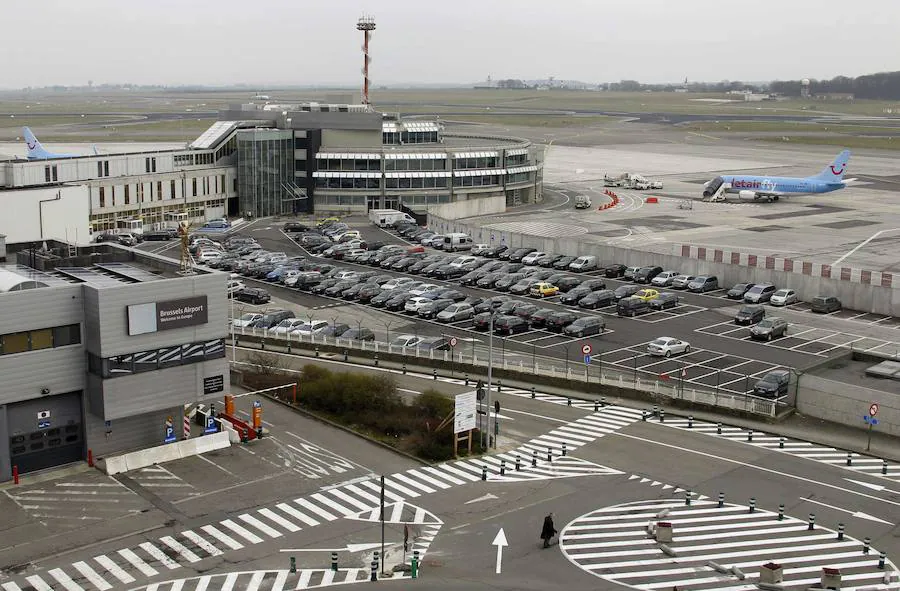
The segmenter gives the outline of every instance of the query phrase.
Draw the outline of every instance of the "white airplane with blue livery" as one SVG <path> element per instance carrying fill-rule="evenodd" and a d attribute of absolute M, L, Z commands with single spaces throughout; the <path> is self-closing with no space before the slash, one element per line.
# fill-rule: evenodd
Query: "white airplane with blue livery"
<path fill-rule="evenodd" d="M 827 193 L 844 188 L 857 179 L 843 179 L 851 154 L 849 150 L 843 150 L 832 163 L 816 175 L 807 177 L 777 177 L 742 175 L 719 176 L 704 184 L 703 199 L 710 201 L 725 201 L 728 193 L 737 194 L 740 200 L 773 202 L 789 196 Z"/>
<path fill-rule="evenodd" d="M 27 149 L 27 160 L 34 160 L 63 159 L 84 156 L 86 154 L 75 154 L 53 153 L 46 150 L 37 139 L 29 127 L 24 127 L 23 132 Z M 98 152 L 96 147 L 93 147 L 93 154 L 97 156 Z"/>

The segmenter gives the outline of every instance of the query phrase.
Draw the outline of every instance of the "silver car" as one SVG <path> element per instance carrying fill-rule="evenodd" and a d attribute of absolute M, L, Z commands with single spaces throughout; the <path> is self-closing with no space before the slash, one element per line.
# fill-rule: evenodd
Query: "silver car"
<path fill-rule="evenodd" d="M 697 277 L 690 275 L 686 275 L 684 274 L 676 276 L 672 281 L 671 286 L 674 289 L 686 289 L 689 283 Z"/>
<path fill-rule="evenodd" d="M 659 287 L 666 287 L 671 286 L 676 277 L 680 276 L 679 272 L 675 271 L 663 271 L 663 272 L 654 277 L 651 281 L 651 285 Z"/>
<path fill-rule="evenodd" d="M 475 314 L 473 306 L 467 303 L 461 302 L 460 303 L 452 304 L 440 312 L 436 317 L 437 320 L 443 322 L 452 322 L 462 320 L 467 320 L 473 318 Z"/>

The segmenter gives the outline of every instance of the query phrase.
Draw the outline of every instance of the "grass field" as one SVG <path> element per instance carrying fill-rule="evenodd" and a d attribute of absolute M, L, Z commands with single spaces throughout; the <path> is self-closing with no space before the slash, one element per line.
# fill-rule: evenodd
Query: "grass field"
<path fill-rule="evenodd" d="M 709 121 L 705 122 L 688 123 L 677 125 L 681 129 L 692 131 L 713 132 L 782 132 L 850 134 L 864 134 L 868 133 L 900 135 L 900 126 L 847 125 L 830 123 L 828 124 L 787 121 L 783 122 L 773 121 Z"/>

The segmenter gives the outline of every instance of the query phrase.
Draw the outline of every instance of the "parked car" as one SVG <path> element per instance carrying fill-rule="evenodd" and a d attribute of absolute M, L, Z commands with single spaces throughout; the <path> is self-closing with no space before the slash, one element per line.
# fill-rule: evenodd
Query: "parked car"
<path fill-rule="evenodd" d="M 350 328 L 339 337 L 342 339 L 346 339 L 360 341 L 375 341 L 375 336 L 374 331 L 366 327 L 360 327 L 356 328 Z"/>
<path fill-rule="evenodd" d="M 474 306 L 474 311 L 478 314 L 496 309 L 506 302 L 511 300 L 510 296 L 498 295 L 486 299 Z"/>
<path fill-rule="evenodd" d="M 592 316 L 585 316 L 577 319 L 563 328 L 563 334 L 569 336 L 582 337 L 594 334 L 602 334 L 605 328 L 605 322 L 602 317 Z"/>
<path fill-rule="evenodd" d="M 476 314 L 473 318 L 473 328 L 477 330 L 489 330 L 490 320 L 493 314 L 492 312 L 481 312 Z"/>
<path fill-rule="evenodd" d="M 771 371 L 766 374 L 754 385 L 753 392 L 757 396 L 769 398 L 777 398 L 781 396 L 787 395 L 790 382 L 790 370 L 779 369 Z"/>
<path fill-rule="evenodd" d="M 475 314 L 473 306 L 467 303 L 458 302 L 450 305 L 437 314 L 436 319 L 441 322 L 453 322 L 463 320 L 467 320 L 473 318 Z"/>
<path fill-rule="evenodd" d="M 484 244 L 478 243 L 480 244 L 474 244 L 471 250 L 471 253 L 476 256 L 486 256 L 486 253 L 490 250 L 491 246 L 488 244 Z"/>
<path fill-rule="evenodd" d="M 552 268 L 559 270 L 567 270 L 572 262 L 574 262 L 577 257 L 568 256 L 564 256 L 552 263 Z"/>
<path fill-rule="evenodd" d="M 703 293 L 709 291 L 713 291 L 719 288 L 717 276 L 709 275 L 711 276 L 698 276 L 688 284 L 687 289 L 692 292 L 699 293 Z"/>
<path fill-rule="evenodd" d="M 580 300 L 594 291 L 587 287 L 583 287 L 579 286 L 567 292 L 560 297 L 559 303 L 566 305 L 577 305 Z"/>
<path fill-rule="evenodd" d="M 650 308 L 654 310 L 662 310 L 677 307 L 679 300 L 677 293 L 664 292 L 659 294 L 657 297 L 649 302 Z"/>
<path fill-rule="evenodd" d="M 628 266 L 623 272 L 622 277 L 626 280 L 633 281 L 636 274 L 640 269 L 640 267 Z"/>
<path fill-rule="evenodd" d="M 616 278 L 623 277 L 625 272 L 628 267 L 623 264 L 613 264 L 608 266 L 604 270 L 604 276 L 608 278 Z"/>
<path fill-rule="evenodd" d="M 550 282 L 557 286 L 561 292 L 565 293 L 574 288 L 578 286 L 582 283 L 582 278 L 575 276 L 564 276 L 560 278 Z"/>
<path fill-rule="evenodd" d="M 304 320 L 296 318 L 289 318 L 283 320 L 271 329 L 274 334 L 286 335 L 292 332 L 304 324 L 306 324 Z"/>
<path fill-rule="evenodd" d="M 691 275 L 683 274 L 674 278 L 670 287 L 673 289 L 686 289 L 689 283 L 693 281 L 696 277 Z"/>
<path fill-rule="evenodd" d="M 257 288 L 245 288 L 235 293 L 234 297 L 236 301 L 240 301 L 256 305 L 267 303 L 271 300 L 271 296 L 265 289 Z"/>
<path fill-rule="evenodd" d="M 576 272 L 584 272 L 597 269 L 599 265 L 599 260 L 597 256 L 589 255 L 580 256 L 569 264 L 569 269 Z"/>
<path fill-rule="evenodd" d="M 634 316 L 650 312 L 649 302 L 633 296 L 620 299 L 617 303 L 617 314 L 621 317 L 634 317 Z"/>
<path fill-rule="evenodd" d="M 540 282 L 533 285 L 530 289 L 530 295 L 536 297 L 543 298 L 555 296 L 559 294 L 559 288 L 550 283 L 544 282 Z"/>
<path fill-rule="evenodd" d="M 239 328 L 244 327 L 250 326 L 254 322 L 262 318 L 264 314 L 258 313 L 244 313 L 238 318 L 232 319 L 232 325 Z"/>
<path fill-rule="evenodd" d="M 521 262 L 526 265 L 533 266 L 531 265 L 536 265 L 539 259 L 547 255 L 548 253 L 541 251 L 533 251 L 522 257 Z"/>
<path fill-rule="evenodd" d="M 536 251 L 536 248 L 527 247 L 517 248 L 514 252 L 509 253 L 508 260 L 512 262 L 522 262 L 523 258 L 531 253 Z"/>
<path fill-rule="evenodd" d="M 747 291 L 743 297 L 744 303 L 761 304 L 769 301 L 777 289 L 773 284 L 767 283 L 760 284 L 757 284 Z"/>
<path fill-rule="evenodd" d="M 496 258 L 508 250 L 508 246 L 504 245 L 497 245 L 491 247 L 481 254 L 486 257 Z"/>
<path fill-rule="evenodd" d="M 776 338 L 782 337 L 787 334 L 788 326 L 787 322 L 783 319 L 778 317 L 769 317 L 764 319 L 750 329 L 750 334 L 753 339 L 761 339 L 770 341 Z"/>
<path fill-rule="evenodd" d="M 750 325 L 758 323 L 765 318 L 765 310 L 762 306 L 752 305 L 746 305 L 741 307 L 734 317 L 734 323 L 740 325 Z"/>
<path fill-rule="evenodd" d="M 416 335 L 406 334 L 395 336 L 390 342 L 390 346 L 395 347 L 414 347 L 422 339 Z"/>
<path fill-rule="evenodd" d="M 529 318 L 529 322 L 532 327 L 543 327 L 548 317 L 554 313 L 555 313 L 555 310 L 551 308 L 541 308 L 531 314 Z"/>
<path fill-rule="evenodd" d="M 648 344 L 647 352 L 651 355 L 658 356 L 670 357 L 675 354 L 682 354 L 689 353 L 691 348 L 689 343 L 673 337 L 659 337 Z"/>
<path fill-rule="evenodd" d="M 250 325 L 255 328 L 269 329 L 275 326 L 285 319 L 293 318 L 293 313 L 289 311 L 281 309 L 267 311 L 264 316 Z"/>
<path fill-rule="evenodd" d="M 634 274 L 634 281 L 637 283 L 649 283 L 658 275 L 663 272 L 663 268 L 659 266 L 648 266 L 642 267 Z"/>
<path fill-rule="evenodd" d="M 324 320 L 314 320 L 311 322 L 306 322 L 296 328 L 291 332 L 305 336 L 316 335 L 320 334 L 328 328 L 330 327 L 329 322 Z"/>
<path fill-rule="evenodd" d="M 659 295 L 659 290 L 646 288 L 638 291 L 631 297 L 633 297 L 641 299 L 649 303 L 652 300 L 656 299 Z"/>
<path fill-rule="evenodd" d="M 578 306 L 585 309 L 592 309 L 608 307 L 615 303 L 615 296 L 613 291 L 609 290 L 599 290 L 590 293 L 578 300 Z"/>
<path fill-rule="evenodd" d="M 544 268 L 549 268 L 553 266 L 556 262 L 565 257 L 565 255 L 555 254 L 547 254 L 537 260 L 537 265 Z"/>
<path fill-rule="evenodd" d="M 342 323 L 331 323 L 329 326 L 322 330 L 319 334 L 323 336 L 334 337 L 339 337 L 343 335 L 346 331 L 350 329 L 349 325 Z"/>
<path fill-rule="evenodd" d="M 636 293 L 641 290 L 640 286 L 636 285 L 621 285 L 614 290 L 614 296 L 617 301 L 632 296 Z"/>
<path fill-rule="evenodd" d="M 427 352 L 428 351 L 437 351 L 450 350 L 451 348 L 449 340 L 444 337 L 438 336 L 436 337 L 421 337 L 415 346 L 418 350 Z"/>
<path fill-rule="evenodd" d="M 453 299 L 437 299 L 424 304 L 418 308 L 417 314 L 421 318 L 431 319 L 436 317 L 439 313 L 454 303 Z"/>
<path fill-rule="evenodd" d="M 667 287 L 671 285 L 674 280 L 680 273 L 676 271 L 663 271 L 652 278 L 650 282 L 653 286 L 662 287 Z"/>
<path fill-rule="evenodd" d="M 579 317 L 575 314 L 567 311 L 561 311 L 559 312 L 555 312 L 546 318 L 545 323 L 545 329 L 549 331 L 558 332 L 562 332 L 563 328 L 575 321 Z"/>
<path fill-rule="evenodd" d="M 811 311 L 819 313 L 830 313 L 842 310 L 842 303 L 837 297 L 831 296 L 817 296 L 812 299 L 811 306 Z"/>
<path fill-rule="evenodd" d="M 754 283 L 738 283 L 733 286 L 725 295 L 730 299 L 742 299 L 747 292 L 754 287 Z"/>
<path fill-rule="evenodd" d="M 799 298 L 797 294 L 793 289 L 784 288 L 773 293 L 770 299 L 770 304 L 773 306 L 785 306 L 799 302 Z"/>
<path fill-rule="evenodd" d="M 426 297 L 420 296 L 416 296 L 406 300 L 403 310 L 409 314 L 417 314 L 420 307 L 425 304 L 431 302 L 432 300 Z"/>
<path fill-rule="evenodd" d="M 526 332 L 530 329 L 529 323 L 525 319 L 515 315 L 503 315 L 494 320 L 494 332 L 501 335 L 512 335 L 517 333 Z"/>

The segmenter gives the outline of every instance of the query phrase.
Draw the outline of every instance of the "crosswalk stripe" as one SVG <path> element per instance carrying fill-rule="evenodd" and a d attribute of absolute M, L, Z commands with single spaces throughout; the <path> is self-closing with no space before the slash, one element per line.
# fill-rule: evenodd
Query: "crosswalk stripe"
<path fill-rule="evenodd" d="M 292 517 L 310 526 L 315 526 L 319 524 L 318 521 L 295 509 L 287 503 L 281 503 L 275 506 Z"/>
<path fill-rule="evenodd" d="M 147 577 L 151 577 L 157 575 L 159 572 L 151 567 L 131 550 L 129 549 L 123 549 L 116 552 L 120 555 Z"/>
<path fill-rule="evenodd" d="M 201 529 L 223 543 L 231 549 L 236 550 L 242 549 L 244 546 L 214 526 L 212 525 L 203 525 Z"/>
<path fill-rule="evenodd" d="M 596 438 L 592 436 L 584 435 L 583 432 L 569 427 L 563 427 L 553 431 L 565 435 L 571 439 L 587 442 L 591 442 Z"/>
<path fill-rule="evenodd" d="M 410 469 L 405 472 L 411 477 L 420 479 L 435 487 L 439 489 L 445 489 L 450 488 L 451 485 L 438 480 L 426 474 L 421 471 L 414 469 Z"/>
<path fill-rule="evenodd" d="M 105 591 L 113 587 L 107 582 L 92 568 L 85 562 L 81 561 L 77 562 L 73 563 L 73 567 L 77 570 L 94 586 L 101 591 Z"/>
<path fill-rule="evenodd" d="M 359 497 L 364 499 L 370 503 L 370 507 L 372 503 L 380 506 L 380 498 L 373 495 L 359 487 L 353 484 L 345 485 L 345 489 Z"/>
<path fill-rule="evenodd" d="M 294 502 L 308 510 L 320 516 L 326 520 L 333 521 L 338 517 L 321 508 L 317 505 L 301 497 L 294 500 Z"/>
<path fill-rule="evenodd" d="M 390 476 L 387 480 L 393 479 L 398 480 L 415 488 L 421 489 L 424 493 L 429 494 L 435 492 L 435 490 L 408 477 L 402 474 L 397 473 Z"/>
<path fill-rule="evenodd" d="M 313 499 L 324 505 L 337 510 L 345 516 L 350 515 L 355 513 L 355 511 L 347 508 L 339 503 L 334 499 L 326 497 L 323 493 L 316 493 L 310 496 Z"/>
<path fill-rule="evenodd" d="M 394 489 L 410 498 L 415 498 L 421 495 L 417 492 L 404 486 L 399 484 L 392 479 L 385 478 L 385 490 L 389 487 Z M 404 497 L 398 497 L 401 499 Z"/>
<path fill-rule="evenodd" d="M 48 574 L 57 580 L 64 587 L 69 591 L 86 591 L 73 580 L 63 571 L 59 568 L 48 571 Z"/>
<path fill-rule="evenodd" d="M 264 578 L 266 573 L 264 571 L 260 572 L 254 573 L 251 578 L 246 587 L 243 591 L 257 591 Z"/>
<path fill-rule="evenodd" d="M 198 579 L 197 585 L 194 591 L 206 591 L 212 578 L 208 574 Z"/>
<path fill-rule="evenodd" d="M 457 474 L 462 475 L 466 474 L 466 477 L 472 480 L 479 480 L 481 475 L 481 467 L 474 464 L 474 461 L 470 460 L 461 460 L 454 462 L 453 466 L 445 465 L 445 467 L 451 467 L 455 470 Z"/>
<path fill-rule="evenodd" d="M 181 580 L 176 580 L 173 584 L 171 589 L 168 591 L 180 591 L 184 588 L 185 580 L 183 579 L 179 579 Z"/>
<path fill-rule="evenodd" d="M 283 591 L 284 587 L 288 577 L 288 572 L 283 570 L 278 572 L 274 581 L 273 582 L 272 587 L 270 591 Z"/>
<path fill-rule="evenodd" d="M 182 535 L 211 556 L 217 556 L 222 554 L 223 552 L 214 545 L 191 530 L 186 530 L 180 533 Z"/>
<path fill-rule="evenodd" d="M 40 576 L 36 575 L 26 576 L 26 580 L 33 586 L 36 591 L 54 591 Z"/>
<path fill-rule="evenodd" d="M 224 581 L 220 591 L 232 591 L 234 587 L 235 582 L 237 581 L 238 575 L 237 573 L 229 573 L 226 577 Z"/>
<path fill-rule="evenodd" d="M 361 502 L 337 488 L 328 491 L 329 494 L 336 497 L 349 505 L 355 506 L 359 510 L 366 510 L 371 508 L 371 506 Z"/>
<path fill-rule="evenodd" d="M 360 485 L 368 488 L 378 494 L 380 499 L 381 490 L 380 483 L 377 483 L 371 480 L 367 480 L 360 483 Z M 405 499 L 388 489 L 386 485 L 384 492 L 385 498 L 393 502 L 402 501 Z"/>
<path fill-rule="evenodd" d="M 304 569 L 300 574 L 295 589 L 304 589 L 308 588 L 310 580 L 312 575 L 312 571 L 308 569 Z"/>
<path fill-rule="evenodd" d="M 270 537 L 275 538 L 281 537 L 282 533 L 262 522 L 256 518 L 248 514 L 242 514 L 237 517 Z"/>
<path fill-rule="evenodd" d="M 111 559 L 105 555 L 95 556 L 94 560 L 99 564 L 104 567 L 107 571 L 124 584 L 129 584 L 135 581 L 135 578 L 123 569 Z"/>
<path fill-rule="evenodd" d="M 343 583 L 351 583 L 356 582 L 360 574 L 364 569 L 358 568 L 348 568 L 346 572 L 346 576 Z"/>
<path fill-rule="evenodd" d="M 201 560 L 197 555 L 182 544 L 170 536 L 165 536 L 160 538 L 160 541 L 177 552 L 189 562 L 191 563 L 198 562 Z"/>
<path fill-rule="evenodd" d="M 0 588 L 1 587 L 6 591 L 22 591 L 22 590 L 17 584 L 12 582 L 7 582 L 9 583 L 4 583 L 0 584 Z"/>
<path fill-rule="evenodd" d="M 322 578 L 317 586 L 318 587 L 323 587 L 330 586 L 334 581 L 336 574 L 334 571 L 328 570 L 322 573 Z"/>
<path fill-rule="evenodd" d="M 179 568 L 179 564 L 164 553 L 154 545 L 148 542 L 140 543 L 139 547 L 163 565 L 170 569 L 175 569 Z"/>
<path fill-rule="evenodd" d="M 230 520 L 223 520 L 221 524 L 250 543 L 255 544 L 261 543 L 263 540 L 243 527 Z"/>
<path fill-rule="evenodd" d="M 421 468 L 422 470 L 444 479 L 456 485 L 462 485 L 466 482 L 449 474 L 451 471 L 455 473 L 456 471 L 450 469 L 448 465 L 443 465 L 441 470 L 430 466 Z"/>
<path fill-rule="evenodd" d="M 257 511 L 262 515 L 292 533 L 300 530 L 301 528 L 292 522 L 280 516 L 270 509 L 264 508 Z"/>
<path fill-rule="evenodd" d="M 392 512 L 389 521 L 393 523 L 396 523 L 401 521 L 404 505 L 401 501 L 393 505 Z"/>

